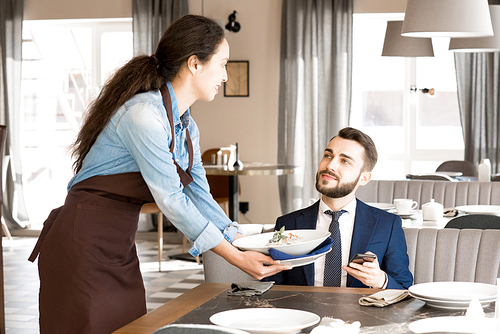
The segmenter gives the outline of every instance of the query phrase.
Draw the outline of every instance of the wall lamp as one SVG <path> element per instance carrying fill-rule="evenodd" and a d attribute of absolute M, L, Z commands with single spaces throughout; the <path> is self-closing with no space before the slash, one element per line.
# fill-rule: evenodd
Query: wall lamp
<path fill-rule="evenodd" d="M 425 88 L 419 89 L 415 86 L 411 86 L 410 89 L 413 92 L 421 91 L 424 94 L 429 94 L 429 97 L 435 97 L 435 94 L 436 92 L 434 88 Z"/>
<path fill-rule="evenodd" d="M 240 23 L 236 22 L 236 11 L 232 11 L 234 12 L 228 16 L 228 19 L 230 21 L 226 24 L 225 28 L 230 31 L 237 33 L 241 28 L 241 27 Z"/>

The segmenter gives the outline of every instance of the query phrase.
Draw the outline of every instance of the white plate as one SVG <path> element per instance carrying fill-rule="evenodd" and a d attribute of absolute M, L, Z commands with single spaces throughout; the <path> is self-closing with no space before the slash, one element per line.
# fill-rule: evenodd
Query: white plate
<path fill-rule="evenodd" d="M 320 257 L 330 252 L 331 248 L 326 251 L 320 254 L 313 255 L 305 257 L 293 259 L 283 260 L 280 261 L 280 264 L 285 265 L 290 265 L 293 267 L 303 266 L 312 263 Z"/>
<path fill-rule="evenodd" d="M 484 300 L 496 299 L 497 288 L 495 285 L 482 283 L 468 282 L 453 282 L 435 282 L 423 283 L 410 286 L 409 291 L 414 297 L 416 296 L 428 299 L 435 300 L 458 302 L 470 302 L 474 297 L 478 298 L 481 303 Z"/>
<path fill-rule="evenodd" d="M 387 211 L 395 208 L 394 204 L 388 203 L 365 203 L 367 204 L 374 207 Z"/>
<path fill-rule="evenodd" d="M 500 323 L 499 319 L 489 318 L 483 318 L 479 319 L 469 318 L 465 316 L 447 316 L 445 317 L 436 317 L 423 319 L 410 323 L 408 327 L 414 333 L 430 333 L 441 332 L 464 333 L 487 333 L 489 334 L 500 333 Z"/>
<path fill-rule="evenodd" d="M 415 298 L 425 302 L 427 305 L 438 308 L 457 310 L 464 310 L 468 309 L 471 300 L 467 301 L 451 301 L 445 300 L 429 299 L 419 296 L 415 295 L 410 292 L 409 295 Z M 496 301 L 496 297 L 491 299 L 484 299 L 480 301 L 481 306 L 484 307 L 488 306 L 491 303 Z"/>
<path fill-rule="evenodd" d="M 463 172 L 459 172 L 445 171 L 439 171 L 432 173 L 428 173 L 428 175 L 434 175 L 439 174 L 446 175 L 452 177 L 462 176 L 463 174 Z"/>
<path fill-rule="evenodd" d="M 408 213 L 398 213 L 395 209 L 393 210 L 389 210 L 389 212 L 393 213 L 400 216 L 400 217 L 405 219 L 409 218 L 414 215 L 418 213 L 420 211 L 416 210 L 412 210 Z"/>
<path fill-rule="evenodd" d="M 496 215 L 500 215 L 500 206 L 494 205 L 465 205 L 463 206 L 458 206 L 454 208 L 457 210 L 462 211 L 469 214 L 485 214 Z"/>
<path fill-rule="evenodd" d="M 319 322 L 320 317 L 313 313 L 294 309 L 274 308 L 249 308 L 245 309 L 238 309 L 225 311 L 217 313 L 211 316 L 210 321 L 215 324 L 220 326 L 239 329 L 246 331 L 252 334 L 265 334 L 294 333 L 302 329 L 315 325 Z"/>
<path fill-rule="evenodd" d="M 293 256 L 304 255 L 310 252 L 314 249 L 330 236 L 331 233 L 329 231 L 309 229 L 304 229 L 300 230 L 285 230 L 285 232 L 290 232 L 303 238 L 301 242 L 287 245 L 271 246 L 265 246 L 273 236 L 274 232 L 264 233 L 236 239 L 232 244 L 240 249 L 257 251 L 269 255 L 268 249 L 273 248 L 285 253 Z"/>

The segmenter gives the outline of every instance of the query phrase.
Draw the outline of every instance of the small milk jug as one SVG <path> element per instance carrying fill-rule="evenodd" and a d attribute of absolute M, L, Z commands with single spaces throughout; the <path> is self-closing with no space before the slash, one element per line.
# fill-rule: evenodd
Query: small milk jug
<path fill-rule="evenodd" d="M 490 182 L 491 180 L 491 164 L 489 159 L 482 159 L 478 167 L 478 181 L 481 182 Z"/>
<path fill-rule="evenodd" d="M 443 216 L 443 209 L 444 209 L 443 205 L 434 201 L 434 199 L 431 199 L 431 201 L 423 205 L 422 208 L 423 220 L 430 220 L 435 221 L 441 219 Z"/>

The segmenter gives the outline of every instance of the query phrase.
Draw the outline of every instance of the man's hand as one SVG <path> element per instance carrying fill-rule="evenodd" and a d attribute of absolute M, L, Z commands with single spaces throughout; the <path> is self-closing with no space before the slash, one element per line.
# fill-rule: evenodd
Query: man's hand
<path fill-rule="evenodd" d="M 354 262 L 349 263 L 349 266 L 343 266 L 343 268 L 347 273 L 360 281 L 364 284 L 371 287 L 376 288 L 382 288 L 385 284 L 386 278 L 386 274 L 380 269 L 379 264 L 377 258 L 372 262 L 365 261 L 363 264 L 352 263 Z M 364 253 L 367 254 L 374 254 L 369 252 Z"/>
<path fill-rule="evenodd" d="M 239 250 L 224 239 L 220 244 L 212 249 L 213 252 L 225 258 L 228 262 L 237 267 L 254 278 L 260 280 L 264 278 L 280 272 L 283 270 L 289 270 L 293 267 L 289 265 L 280 265 L 280 261 L 274 261 L 271 257 L 255 251 L 241 251 Z"/>

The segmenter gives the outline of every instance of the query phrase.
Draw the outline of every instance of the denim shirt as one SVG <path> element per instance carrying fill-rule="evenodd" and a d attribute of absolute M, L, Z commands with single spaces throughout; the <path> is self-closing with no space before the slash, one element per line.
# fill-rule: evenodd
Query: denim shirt
<path fill-rule="evenodd" d="M 241 231 L 238 224 L 230 220 L 209 192 L 209 187 L 201 161 L 198 127 L 190 115 L 189 108 L 180 118 L 176 96 L 171 84 L 167 83 L 171 98 L 175 138 L 175 147 L 172 155 L 169 150 L 172 134 L 160 91 L 152 91 L 135 95 L 117 110 L 84 159 L 80 172 L 75 175 L 69 183 L 68 190 L 78 182 L 97 175 L 111 175 L 130 172 L 140 172 L 149 188 L 160 210 L 187 238 L 193 245 L 189 251 L 191 255 L 196 256 L 218 245 L 225 237 L 230 243 L 234 240 L 236 233 Z M 185 189 L 181 184 L 173 159 L 185 170 L 189 167 L 189 158 L 186 140 L 186 127 L 189 131 L 194 151 L 192 174 L 193 180 Z"/>

